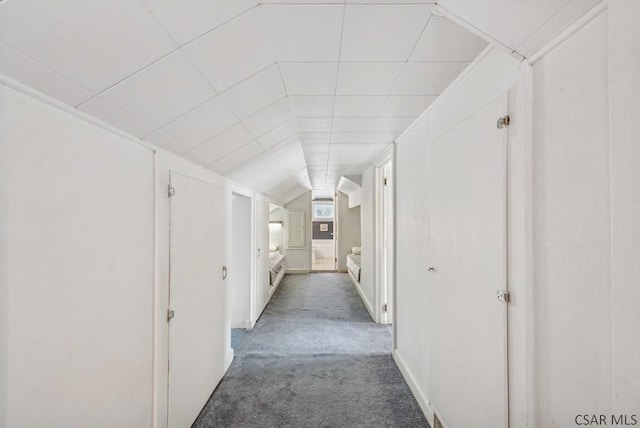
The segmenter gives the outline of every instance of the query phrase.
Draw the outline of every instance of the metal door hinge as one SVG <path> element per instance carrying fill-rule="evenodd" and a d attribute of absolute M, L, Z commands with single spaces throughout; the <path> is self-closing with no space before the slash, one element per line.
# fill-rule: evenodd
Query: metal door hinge
<path fill-rule="evenodd" d="M 500 129 L 507 127 L 510 125 L 510 117 L 509 115 L 505 115 L 505 116 L 499 118 L 497 122 L 497 128 Z"/>
<path fill-rule="evenodd" d="M 384 304 L 383 306 L 383 310 L 385 313 L 388 312 L 388 304 Z"/>
<path fill-rule="evenodd" d="M 388 180 L 385 176 L 384 181 L 384 186 L 387 186 L 388 182 Z"/>
<path fill-rule="evenodd" d="M 176 313 L 172 310 L 168 310 L 167 313 L 167 322 L 174 318 L 175 314 Z"/>
<path fill-rule="evenodd" d="M 497 299 L 500 301 L 505 303 L 509 303 L 510 301 L 510 292 L 507 290 L 497 290 L 496 295 Z"/>
<path fill-rule="evenodd" d="M 168 185 L 168 196 L 170 197 L 174 196 L 176 192 L 174 187 L 172 185 Z"/>

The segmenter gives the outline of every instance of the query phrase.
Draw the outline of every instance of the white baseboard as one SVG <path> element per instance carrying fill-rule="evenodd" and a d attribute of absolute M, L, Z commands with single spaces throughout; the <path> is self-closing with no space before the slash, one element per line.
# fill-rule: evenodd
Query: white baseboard
<path fill-rule="evenodd" d="M 351 280 L 359 294 L 362 300 L 370 315 L 371 319 L 375 322 L 376 322 L 376 320 L 374 312 L 371 305 L 365 295 L 361 288 L 360 284 L 355 278 L 351 272 L 347 272 Z"/>
<path fill-rule="evenodd" d="M 251 326 L 251 321 L 249 320 L 242 320 L 238 321 L 235 321 L 231 323 L 231 328 L 234 329 L 249 329 L 252 327 L 248 327 L 246 326 Z"/>
<path fill-rule="evenodd" d="M 419 386 L 415 378 L 409 369 L 406 363 L 397 349 L 394 349 L 393 356 L 395 362 L 406 381 L 409 387 L 416 399 L 420 407 L 428 421 L 430 426 L 434 427 L 434 413 L 430 406 L 427 397 Z"/>
<path fill-rule="evenodd" d="M 311 271 L 309 269 L 295 268 L 291 268 L 286 270 L 286 274 L 309 274 Z"/>
<path fill-rule="evenodd" d="M 223 376 L 224 376 L 229 368 L 233 360 L 234 356 L 234 352 L 233 348 L 229 348 L 225 357 L 224 366 Z"/>

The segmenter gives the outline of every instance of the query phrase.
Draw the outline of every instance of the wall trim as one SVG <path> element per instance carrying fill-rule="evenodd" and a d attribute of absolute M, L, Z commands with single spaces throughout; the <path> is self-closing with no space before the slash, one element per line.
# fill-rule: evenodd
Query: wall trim
<path fill-rule="evenodd" d="M 285 274 L 308 274 L 312 272 L 308 269 L 304 268 L 289 268 L 291 269 L 286 269 Z"/>
<path fill-rule="evenodd" d="M 358 282 L 350 271 L 348 271 L 349 278 L 350 278 L 360 297 L 369 313 L 370 316 L 373 321 L 376 322 L 375 314 L 370 304 L 361 288 L 360 283 Z"/>
<path fill-rule="evenodd" d="M 431 408 L 428 400 L 409 368 L 402 356 L 397 348 L 393 352 L 393 358 L 401 373 L 418 403 L 421 409 L 431 426 L 434 426 L 434 412 Z"/>

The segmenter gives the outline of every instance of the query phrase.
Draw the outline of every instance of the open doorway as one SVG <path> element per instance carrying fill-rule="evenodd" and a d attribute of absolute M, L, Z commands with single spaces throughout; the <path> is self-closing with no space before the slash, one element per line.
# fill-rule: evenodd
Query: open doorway
<path fill-rule="evenodd" d="M 324 193 L 313 190 L 312 211 L 312 271 L 336 271 L 336 245 L 337 231 L 335 219 L 336 217 L 336 207 L 333 191 Z"/>

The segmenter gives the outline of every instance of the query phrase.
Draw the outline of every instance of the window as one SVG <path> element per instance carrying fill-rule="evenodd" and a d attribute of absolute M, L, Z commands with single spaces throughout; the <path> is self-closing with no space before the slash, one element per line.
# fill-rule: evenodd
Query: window
<path fill-rule="evenodd" d="M 317 219 L 332 219 L 334 216 L 334 208 L 333 204 L 329 203 L 318 203 L 314 205 L 313 217 Z"/>

